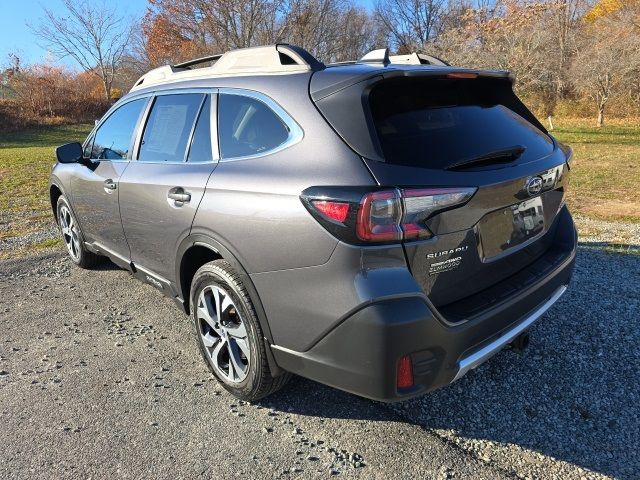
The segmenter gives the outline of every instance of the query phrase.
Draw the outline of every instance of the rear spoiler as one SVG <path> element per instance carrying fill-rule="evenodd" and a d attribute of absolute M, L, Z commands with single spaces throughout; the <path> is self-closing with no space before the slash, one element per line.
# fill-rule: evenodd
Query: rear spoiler
<path fill-rule="evenodd" d="M 310 86 L 310 94 L 313 101 L 318 101 L 325 97 L 356 84 L 373 80 L 375 82 L 400 77 L 430 77 L 487 78 L 505 79 L 514 84 L 515 78 L 509 71 L 493 70 L 483 70 L 446 66 L 403 64 L 392 64 L 379 69 L 367 69 L 363 71 L 354 70 L 354 74 L 345 78 L 336 75 L 336 81 L 332 83 L 326 81 L 322 82 L 322 87 L 314 90 L 314 81 Z M 323 71 L 315 73 L 322 75 Z"/>

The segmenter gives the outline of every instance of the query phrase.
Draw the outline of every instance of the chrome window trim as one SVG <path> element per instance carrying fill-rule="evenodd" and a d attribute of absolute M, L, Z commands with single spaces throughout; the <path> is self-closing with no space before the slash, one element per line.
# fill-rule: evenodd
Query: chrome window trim
<path fill-rule="evenodd" d="M 218 89 L 218 95 L 233 95 L 249 97 L 261 102 L 273 111 L 276 115 L 285 125 L 289 131 L 289 135 L 286 141 L 274 148 L 255 154 L 236 157 L 222 158 L 221 153 L 219 162 L 227 162 L 245 160 L 259 158 L 276 153 L 292 146 L 300 142 L 304 136 L 304 131 L 300 126 L 281 106 L 268 96 L 259 92 L 251 90 L 236 88 L 225 88 Z"/>

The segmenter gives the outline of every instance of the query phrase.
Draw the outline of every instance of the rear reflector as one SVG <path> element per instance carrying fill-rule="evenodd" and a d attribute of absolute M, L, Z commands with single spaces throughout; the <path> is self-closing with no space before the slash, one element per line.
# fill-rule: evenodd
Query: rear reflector
<path fill-rule="evenodd" d="M 315 208 L 328 219 L 336 221 L 342 223 L 346 220 L 349 210 L 349 203 L 331 201 L 317 200 L 312 202 Z"/>
<path fill-rule="evenodd" d="M 401 357 L 397 365 L 397 389 L 406 389 L 412 387 L 414 384 L 412 367 L 411 356 L 406 355 Z"/>

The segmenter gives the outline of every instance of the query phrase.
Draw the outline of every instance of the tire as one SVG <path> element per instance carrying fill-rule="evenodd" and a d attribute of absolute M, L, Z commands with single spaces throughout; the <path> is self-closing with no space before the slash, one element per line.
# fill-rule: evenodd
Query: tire
<path fill-rule="evenodd" d="M 195 336 L 204 359 L 212 372 L 222 386 L 234 396 L 244 401 L 255 401 L 267 396 L 283 387 L 290 377 L 288 372 L 273 378 L 269 368 L 263 334 L 249 295 L 240 278 L 227 261 L 217 260 L 203 265 L 195 274 L 191 285 L 190 302 Z M 221 313 L 217 314 L 219 304 Z"/>
<path fill-rule="evenodd" d="M 75 264 L 84 269 L 89 269 L 95 266 L 101 262 L 103 258 L 87 250 L 84 245 L 84 238 L 69 204 L 64 195 L 61 195 L 58 200 L 56 209 L 57 217 L 57 221 L 62 237 L 64 243 L 70 258 Z"/>

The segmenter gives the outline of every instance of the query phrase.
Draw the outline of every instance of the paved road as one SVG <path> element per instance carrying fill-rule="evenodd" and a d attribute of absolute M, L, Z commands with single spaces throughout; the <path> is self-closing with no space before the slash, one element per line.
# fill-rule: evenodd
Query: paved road
<path fill-rule="evenodd" d="M 639 364 L 640 257 L 581 250 L 573 288 L 533 330 L 532 347 L 523 355 L 506 351 L 456 384 L 421 399 L 393 407 L 368 401 L 298 378 L 283 391 L 255 405 L 241 404 L 216 385 L 198 356 L 188 322 L 165 297 L 109 264 L 91 273 L 73 267 L 60 253 L 0 262 L 0 478 L 52 477 L 57 478 L 238 478 L 308 478 L 312 477 L 363 478 L 594 478 L 604 476 L 635 479 L 640 475 Z"/>

